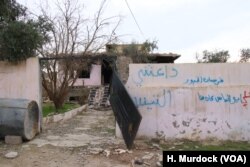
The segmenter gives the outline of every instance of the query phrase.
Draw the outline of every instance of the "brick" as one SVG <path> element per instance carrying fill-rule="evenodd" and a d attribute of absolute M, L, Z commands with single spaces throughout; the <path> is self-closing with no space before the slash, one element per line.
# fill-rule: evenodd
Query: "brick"
<path fill-rule="evenodd" d="M 5 136 L 5 143 L 8 144 L 16 145 L 17 144 L 22 144 L 23 140 L 22 142 L 22 137 L 20 136 Z"/>

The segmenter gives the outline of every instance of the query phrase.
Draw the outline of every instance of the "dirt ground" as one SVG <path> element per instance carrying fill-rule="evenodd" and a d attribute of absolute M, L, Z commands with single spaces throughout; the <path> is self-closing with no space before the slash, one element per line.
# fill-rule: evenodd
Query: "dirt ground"
<path fill-rule="evenodd" d="M 68 167 L 72 166 L 77 167 L 111 167 L 150 166 L 155 167 L 161 158 L 162 151 L 158 146 L 149 144 L 149 141 L 143 140 L 135 140 L 134 147 L 132 150 L 127 150 L 123 140 L 115 137 L 115 122 L 113 114 L 111 110 L 105 111 L 90 110 L 90 109 L 82 113 L 67 121 L 58 123 L 52 123 L 44 126 L 43 132 L 37 136 L 32 141 L 26 142 L 20 145 L 8 145 L 3 142 L 5 141 L 0 141 L 0 167 Z M 19 153 L 16 158 L 10 159 L 6 158 L 5 155 L 12 151 Z"/>

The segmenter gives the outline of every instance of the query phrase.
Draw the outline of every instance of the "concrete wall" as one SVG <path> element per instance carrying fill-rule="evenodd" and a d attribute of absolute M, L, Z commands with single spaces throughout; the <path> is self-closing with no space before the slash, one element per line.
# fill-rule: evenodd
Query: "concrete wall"
<path fill-rule="evenodd" d="M 90 74 L 90 78 L 81 78 L 77 79 L 74 85 L 75 86 L 100 86 L 101 84 L 101 65 L 98 65 L 92 64 Z"/>
<path fill-rule="evenodd" d="M 36 57 L 32 58 L 30 58 L 18 64 L 11 64 L 7 62 L 1 62 L 0 60 L 0 98 L 20 98 L 32 100 L 36 101 L 38 103 L 40 112 L 40 122 L 42 119 L 42 103 L 40 73 L 40 68 L 39 59 Z"/>
<path fill-rule="evenodd" d="M 138 132 L 137 137 L 156 137 L 156 133 L 160 133 L 164 134 L 166 139 L 178 139 L 205 140 L 209 139 L 230 140 L 250 140 L 250 63 L 227 63 L 225 64 L 130 64 L 129 78 L 126 87 L 128 91 L 138 108 L 143 118 Z M 121 135 L 117 131 L 117 136 Z"/>
<path fill-rule="evenodd" d="M 132 59 L 130 58 L 132 57 L 121 55 L 119 56 L 117 56 L 117 62 L 116 60 L 117 65 L 117 69 L 119 76 L 121 80 L 124 84 L 127 82 L 129 74 L 129 64 L 133 63 Z"/>

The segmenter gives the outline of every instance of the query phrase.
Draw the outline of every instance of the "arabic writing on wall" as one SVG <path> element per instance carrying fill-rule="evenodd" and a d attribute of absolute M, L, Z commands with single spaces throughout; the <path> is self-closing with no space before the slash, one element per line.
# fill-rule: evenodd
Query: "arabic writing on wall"
<path fill-rule="evenodd" d="M 250 98 L 250 92 L 244 91 L 243 95 L 241 92 L 238 96 L 232 96 L 234 95 L 220 93 L 219 95 L 212 95 L 210 94 L 206 95 L 202 95 L 199 93 L 198 92 L 198 97 L 200 101 L 209 102 L 215 102 L 219 103 L 220 102 L 232 104 L 241 103 L 245 108 L 248 104 L 248 103 L 247 99 Z"/>
<path fill-rule="evenodd" d="M 212 76 L 198 76 L 194 78 L 190 78 L 186 80 L 185 84 L 191 85 L 200 84 L 211 84 L 216 85 L 223 84 L 224 82 L 224 81 L 221 77 L 215 78 L 210 77 Z"/>
<path fill-rule="evenodd" d="M 172 66 L 166 65 L 161 65 L 157 66 L 151 65 L 146 65 L 136 71 L 135 76 L 132 77 L 134 83 L 141 86 L 146 79 L 160 78 L 169 79 L 171 78 L 176 79 L 177 83 L 181 82 L 180 78 L 176 78 L 181 76 L 180 75 L 178 68 Z M 198 93 L 197 96 L 200 101 L 207 102 L 225 103 L 232 104 L 242 104 L 244 107 L 248 105 L 248 100 L 246 99 L 250 98 L 250 92 L 244 91 L 244 92 L 237 95 L 233 95 L 229 93 L 210 94 L 206 94 L 206 95 Z M 163 94 L 162 96 L 153 95 L 149 97 L 134 97 L 134 101 L 135 103 L 138 107 L 143 106 L 150 106 L 165 107 L 167 104 L 171 99 L 171 92 L 164 89 Z M 182 84 L 191 86 L 200 85 L 207 85 L 218 86 L 223 85 L 225 81 L 223 77 L 218 76 L 206 75 L 198 75 L 194 77 L 189 77 L 185 78 L 183 83 Z M 151 82 L 154 80 L 148 80 L 147 81 Z M 162 81 L 164 80 L 160 80 L 158 81 Z"/>
<path fill-rule="evenodd" d="M 180 78 L 177 78 L 180 76 L 178 68 L 166 65 L 157 67 L 159 66 L 157 66 L 147 65 L 139 69 L 135 73 L 135 75 L 133 75 L 132 79 L 135 84 L 140 86 L 144 83 L 145 79 L 157 78 L 162 79 L 160 78 L 169 79 L 173 78 L 172 79 L 176 78 L 177 80 L 176 79 L 177 84 L 181 82 Z M 213 85 L 217 86 L 222 84 L 224 83 L 224 79 L 221 77 L 216 77 L 208 75 L 204 76 L 205 75 L 200 75 L 193 77 L 189 77 L 182 82 L 181 84 L 193 86 L 198 84 L 201 85 Z M 162 81 L 164 80 L 160 80 L 158 81 Z"/>
<path fill-rule="evenodd" d="M 153 109 L 149 107 L 151 107 L 155 106 L 156 107 L 163 107 L 170 106 L 171 102 L 171 92 L 172 91 L 163 89 L 162 92 L 159 93 L 151 96 L 152 97 L 141 96 L 137 96 L 133 97 L 133 100 L 136 106 L 139 107 L 145 106 L 149 109 Z"/>
<path fill-rule="evenodd" d="M 166 64 L 164 67 L 160 67 L 155 69 L 153 69 L 153 67 L 149 65 L 146 66 L 138 71 L 137 74 L 138 75 L 134 78 L 133 79 L 134 83 L 138 84 L 142 84 L 145 78 L 163 78 L 167 79 L 169 78 L 173 78 L 177 76 L 178 76 L 178 71 L 177 69 L 173 67 L 168 67 Z"/>

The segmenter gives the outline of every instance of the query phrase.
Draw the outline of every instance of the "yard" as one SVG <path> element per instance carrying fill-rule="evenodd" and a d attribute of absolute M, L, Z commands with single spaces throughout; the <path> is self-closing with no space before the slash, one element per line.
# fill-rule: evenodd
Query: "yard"
<path fill-rule="evenodd" d="M 89 109 L 67 121 L 63 122 L 46 124 L 44 127 L 43 132 L 37 136 L 32 141 L 26 142 L 20 145 L 8 145 L 1 141 L 0 142 L 0 164 L 4 167 L 15 167 L 24 166 L 31 167 L 35 166 L 40 167 L 46 166 L 53 167 L 66 167 L 70 166 L 81 167 L 83 166 L 88 167 L 96 166 L 97 167 L 130 167 L 136 158 L 143 159 L 144 164 L 148 164 L 153 167 L 156 167 L 163 150 L 213 150 L 250 150 L 250 142 L 214 141 L 201 141 L 179 140 L 165 140 L 161 138 L 135 140 L 133 149 L 129 151 L 126 148 L 123 139 L 115 137 L 115 119 L 111 110 L 107 111 L 98 111 Z M 17 157 L 13 159 L 8 159 L 3 156 L 12 151 L 19 153 Z M 64 112 L 73 107 L 66 105 Z M 45 108 L 50 106 L 52 111 L 54 111 L 50 105 L 44 105 Z M 144 165 L 133 165 L 136 167 L 141 167 Z"/>
<path fill-rule="evenodd" d="M 53 103 L 49 102 L 45 102 L 47 103 L 43 103 L 42 107 L 43 111 L 43 116 L 46 117 L 46 116 L 56 114 L 56 111 Z M 73 109 L 80 107 L 80 105 L 76 103 L 65 103 L 62 108 L 58 110 L 58 113 L 64 113 Z"/>

